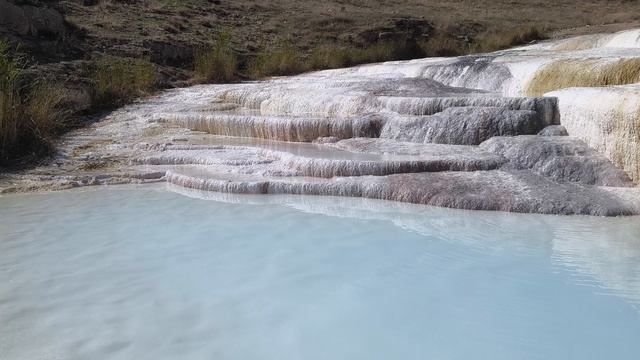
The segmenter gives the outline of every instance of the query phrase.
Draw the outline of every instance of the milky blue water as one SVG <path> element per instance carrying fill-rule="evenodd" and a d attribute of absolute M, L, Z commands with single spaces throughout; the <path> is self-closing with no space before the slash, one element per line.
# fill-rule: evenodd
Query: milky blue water
<path fill-rule="evenodd" d="M 563 217 L 463 211 L 358 199 L 291 196 L 233 196 L 192 192 L 163 186 L 118 186 L 0 197 L 0 359 L 75 359 L 324 359 L 640 359 L 640 218 Z"/>

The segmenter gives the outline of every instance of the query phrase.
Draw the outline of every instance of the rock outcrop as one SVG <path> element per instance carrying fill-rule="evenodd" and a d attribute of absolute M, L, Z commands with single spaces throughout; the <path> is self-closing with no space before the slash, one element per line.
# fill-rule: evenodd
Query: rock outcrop
<path fill-rule="evenodd" d="M 0 37 L 9 41 L 18 47 L 20 51 L 26 52 L 39 63 L 56 62 L 54 61 L 79 59 L 84 51 L 82 47 L 82 32 L 68 23 L 61 12 L 49 2 L 43 1 L 14 1 L 0 0 Z"/>

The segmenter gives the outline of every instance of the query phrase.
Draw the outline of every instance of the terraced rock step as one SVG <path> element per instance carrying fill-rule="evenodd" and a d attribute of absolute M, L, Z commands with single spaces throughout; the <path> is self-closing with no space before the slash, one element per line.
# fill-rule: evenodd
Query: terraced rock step
<path fill-rule="evenodd" d="M 638 214 L 638 203 L 632 203 L 619 194 L 606 188 L 579 185 L 571 183 L 557 184 L 541 176 L 527 172 L 510 172 L 498 170 L 490 171 L 421 173 L 380 176 L 337 177 L 330 179 L 287 177 L 272 178 L 260 176 L 210 173 L 204 169 L 187 169 L 167 171 L 166 180 L 172 184 L 199 190 L 239 194 L 285 194 L 339 196 L 359 197 L 388 200 L 472 210 L 486 210 L 549 214 L 614 216 Z"/>
<path fill-rule="evenodd" d="M 431 143 L 465 145 L 477 145 L 495 136 L 511 136 L 537 133 L 548 125 L 537 112 L 530 110 L 513 110 L 503 107 L 473 107 L 456 107 L 448 108 L 441 112 L 433 115 L 421 117 L 397 117 L 385 123 L 380 137 L 402 141 L 425 143 Z"/>
<path fill-rule="evenodd" d="M 307 117 L 283 116 L 266 116 L 237 114 L 177 113 L 175 114 L 164 114 L 160 116 L 160 120 L 164 120 L 193 130 L 206 132 L 210 134 L 229 136 L 248 137 L 295 142 L 310 142 L 320 137 L 334 137 L 342 139 L 354 137 L 378 137 L 384 118 L 375 115 L 347 118 Z"/>
<path fill-rule="evenodd" d="M 284 176 L 304 176 L 326 178 L 341 176 L 385 175 L 402 173 L 456 171 L 471 171 L 496 169 L 505 162 L 503 158 L 483 151 L 475 147 L 438 145 L 422 146 L 419 154 L 412 155 L 404 154 L 383 154 L 339 152 L 330 148 L 324 150 L 322 156 L 314 157 L 296 155 L 290 152 L 265 149 L 257 147 L 223 146 L 169 146 L 160 152 L 153 151 L 151 155 L 138 157 L 132 160 L 132 163 L 150 165 L 200 165 L 216 168 L 219 172 L 274 174 Z"/>
<path fill-rule="evenodd" d="M 633 187 L 633 183 L 627 174 L 621 169 L 617 168 L 603 155 L 590 148 L 582 141 L 574 138 L 566 137 L 516 136 L 518 137 L 494 137 L 481 144 L 480 148 L 486 151 L 500 156 L 508 161 L 503 168 L 514 169 L 529 169 L 539 174 L 558 182 L 574 182 L 583 184 L 622 187 Z"/>

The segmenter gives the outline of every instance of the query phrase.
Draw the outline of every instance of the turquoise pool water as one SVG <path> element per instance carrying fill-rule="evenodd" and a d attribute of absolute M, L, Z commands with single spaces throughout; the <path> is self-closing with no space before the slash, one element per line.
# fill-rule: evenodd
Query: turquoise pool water
<path fill-rule="evenodd" d="M 362 199 L 290 196 L 235 196 L 201 193 L 161 185 L 94 188 L 42 194 L 0 196 L 0 359 L 28 359 L 368 359 L 640 359 L 640 218 L 561 217 L 461 211 Z"/>

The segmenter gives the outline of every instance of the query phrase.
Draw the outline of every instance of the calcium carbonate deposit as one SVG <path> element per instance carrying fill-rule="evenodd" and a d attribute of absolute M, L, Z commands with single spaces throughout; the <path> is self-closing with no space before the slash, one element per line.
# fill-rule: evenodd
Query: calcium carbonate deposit
<path fill-rule="evenodd" d="M 3 175 L 0 185 L 3 192 L 66 188 L 85 185 L 164 181 L 187 188 L 226 193 L 330 195 L 384 199 L 465 209 L 561 214 L 616 215 L 640 214 L 640 189 L 635 185 L 640 179 L 640 84 L 598 88 L 572 88 L 538 94 L 551 80 L 541 83 L 545 69 L 584 66 L 586 71 L 603 71 L 630 59 L 640 59 L 640 29 L 609 35 L 591 35 L 537 44 L 494 53 L 453 58 L 436 58 L 393 62 L 317 72 L 266 81 L 221 85 L 207 85 L 173 90 L 116 111 L 94 125 L 67 135 L 59 145 L 60 152 L 53 164 L 20 174 Z"/>

